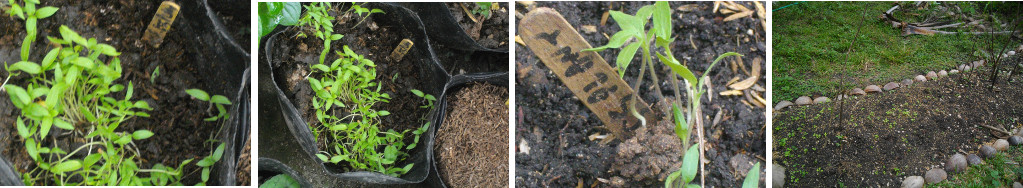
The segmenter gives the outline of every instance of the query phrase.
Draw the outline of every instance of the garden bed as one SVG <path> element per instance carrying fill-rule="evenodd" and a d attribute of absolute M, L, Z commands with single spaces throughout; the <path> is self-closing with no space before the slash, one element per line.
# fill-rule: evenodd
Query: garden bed
<path fill-rule="evenodd" d="M 52 6 L 60 8 L 54 15 L 38 22 L 39 33 L 30 58 L 37 61 L 51 49 L 44 36 L 59 36 L 58 27 L 65 25 L 87 38 L 96 38 L 99 42 L 109 44 L 119 51 L 123 69 L 122 78 L 114 82 L 127 86 L 129 82 L 134 86 L 133 100 L 146 101 L 153 110 L 147 111 L 152 117 L 136 117 L 122 124 L 117 131 L 149 130 L 155 133 L 151 138 L 136 141 L 141 161 L 140 168 L 148 168 L 157 163 L 175 167 L 186 160 L 192 159 L 196 161 L 210 154 L 215 146 L 208 142 L 221 127 L 218 123 L 202 121 L 211 115 L 206 111 L 210 103 L 193 99 L 185 93 L 186 89 L 196 88 L 204 90 L 211 94 L 226 95 L 234 102 L 242 82 L 242 72 L 248 67 L 247 54 L 241 57 L 221 57 L 235 54 L 223 54 L 229 46 L 193 46 L 197 41 L 205 39 L 212 43 L 220 40 L 208 40 L 209 35 L 196 36 L 193 32 L 204 33 L 215 28 L 196 28 L 200 25 L 192 22 L 206 22 L 205 17 L 179 15 L 159 48 L 153 48 L 141 40 L 145 28 L 151 20 L 159 5 L 158 1 L 106 2 L 56 0 L 44 2 L 41 6 Z M 36 165 L 24 150 L 24 144 L 13 126 L 19 110 L 13 106 L 6 92 L 1 92 L 4 100 L 0 100 L 0 111 L 4 114 L 0 119 L 0 148 L 5 148 L 3 154 L 21 174 L 34 169 Z M 19 61 L 20 44 L 25 35 L 24 20 L 4 16 L 0 21 L 0 32 L 11 34 L 0 38 L 0 60 L 10 63 Z M 55 145 L 69 151 L 85 142 L 81 133 L 57 136 Z M 193 162 L 184 166 L 185 175 L 181 182 L 189 186 L 200 181 L 200 168 Z M 12 77 L 8 84 L 24 85 L 27 75 Z M 204 1 L 182 2 L 182 7 L 201 7 Z M 241 30 L 245 25 L 231 25 L 230 30 Z M 224 180 L 216 184 L 234 184 L 237 180 Z M 226 49 L 218 52 L 204 51 L 208 48 Z M 229 62 L 218 62 L 213 58 L 236 60 Z M 159 75 L 154 78 L 152 73 L 159 66 Z M 48 180 L 42 180 L 39 184 L 53 184 Z M 81 124 L 76 131 L 87 127 Z M 231 9 L 232 14 L 242 14 Z M 183 9 L 181 15 L 190 12 Z M 244 146 L 237 146 L 238 151 Z"/>
<path fill-rule="evenodd" d="M 447 114 L 441 127 L 437 129 L 434 148 L 435 162 L 439 175 L 448 187 L 471 187 L 487 185 L 499 186 L 508 184 L 508 125 L 508 89 L 484 83 L 470 83 L 462 88 L 453 88 L 447 98 Z M 480 174 L 491 174 L 484 176 Z"/>
<path fill-rule="evenodd" d="M 775 163 L 786 167 L 786 186 L 839 185 L 855 187 L 882 186 L 898 186 L 906 175 L 921 175 L 929 169 L 939 167 L 954 153 L 976 153 L 981 144 L 1006 135 L 980 126 L 985 125 L 1010 130 L 1021 128 L 1019 117 L 1023 117 L 1023 105 L 1010 100 L 1023 97 L 1023 89 L 1018 75 L 1007 83 L 1003 76 L 992 92 L 988 90 L 990 65 L 979 69 L 898 89 L 881 94 L 863 96 L 846 100 L 844 110 L 837 101 L 776 112 L 774 128 L 773 154 Z M 844 111 L 847 118 L 843 121 L 839 119 L 838 111 Z"/>
<path fill-rule="evenodd" d="M 656 126 L 646 131 L 651 139 L 623 138 L 604 144 L 588 137 L 609 134 L 606 130 L 597 127 L 604 125 L 529 49 L 521 45 L 516 45 L 516 115 L 516 185 L 528 187 L 624 186 L 663 187 L 663 177 L 677 169 L 678 163 L 662 162 L 673 160 L 680 161 L 682 150 L 680 145 L 656 145 L 662 137 L 674 138 L 672 143 L 680 143 L 674 133 L 660 127 L 672 124 L 668 121 L 657 123 L 651 122 L 646 126 Z M 706 166 L 706 186 L 738 187 L 752 163 L 765 161 L 765 108 L 743 103 L 745 97 L 721 96 L 716 93 L 728 90 L 727 83 L 734 77 L 746 78 L 747 74 L 730 62 L 723 62 L 709 75 L 713 88 L 713 102 L 702 97 L 705 123 L 706 153 L 709 162 Z M 763 27 L 757 19 L 743 18 L 726 22 L 720 21 L 724 16 L 712 12 L 713 2 L 671 2 L 675 41 L 674 55 L 700 75 L 718 55 L 731 51 L 743 54 L 742 61 L 747 72 L 754 62 L 764 66 L 765 52 Z M 610 17 L 605 25 L 600 24 L 602 14 L 611 9 L 633 14 L 643 5 L 654 4 L 650 2 L 536 2 L 535 7 L 550 7 L 558 11 L 593 46 L 601 46 L 608 41 L 604 34 L 609 36 L 620 30 Z M 644 80 L 644 84 L 638 92 L 644 101 L 649 101 L 655 111 L 665 112 L 671 107 L 659 103 L 650 80 Z M 654 63 L 662 83 L 658 84 L 666 98 L 674 98 L 667 76 L 670 71 L 664 64 Z M 639 73 L 638 54 L 624 76 L 625 82 L 634 83 Z M 667 151 L 646 153 L 627 159 L 619 155 L 619 151 L 628 150 Z M 614 49 L 598 53 L 609 62 L 616 59 L 618 50 Z M 515 9 L 525 14 L 530 10 L 520 2 Z M 596 32 L 583 31 L 582 26 L 595 26 Z M 761 86 L 766 86 L 764 77 L 759 77 L 755 83 Z M 717 113 L 721 114 L 720 123 L 712 123 Z M 745 7 L 754 8 L 751 2 L 741 2 Z M 639 143 L 623 147 L 623 142 Z M 660 165 L 629 165 L 648 163 Z M 701 180 L 698 175 L 695 184 Z"/>

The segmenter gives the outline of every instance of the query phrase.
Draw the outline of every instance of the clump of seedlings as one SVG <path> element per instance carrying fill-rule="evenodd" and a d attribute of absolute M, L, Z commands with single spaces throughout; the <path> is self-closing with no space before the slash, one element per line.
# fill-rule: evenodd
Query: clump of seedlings
<path fill-rule="evenodd" d="M 674 57 L 671 48 L 673 42 L 671 16 L 672 10 L 667 2 L 660 1 L 654 4 L 641 7 L 635 15 L 629 15 L 619 11 L 611 11 L 610 15 L 622 29 L 614 34 L 606 45 L 582 51 L 602 51 L 609 48 L 622 48 L 617 58 L 616 63 L 620 76 L 624 78 L 625 71 L 641 47 L 643 51 L 640 73 L 633 90 L 637 92 L 642 82 L 645 71 L 648 66 L 651 72 L 650 76 L 655 83 L 659 83 L 654 67 L 651 52 L 651 48 L 662 48 L 664 53 L 655 53 L 659 60 L 664 64 L 669 66 L 675 74 L 669 74 L 676 98 L 675 102 L 672 106 L 676 134 L 687 149 L 683 158 L 681 168 L 668 176 L 665 181 L 665 187 L 700 187 L 692 183 L 695 179 L 698 164 L 702 170 L 703 163 L 698 161 L 703 152 L 698 145 L 688 146 L 692 127 L 703 127 L 699 116 L 702 116 L 700 98 L 706 91 L 707 75 L 719 61 L 726 57 L 743 55 L 733 52 L 729 52 L 722 54 L 715 59 L 699 79 L 684 65 Z M 688 113 L 684 113 L 680 107 L 682 100 L 676 75 L 683 77 L 688 101 Z M 646 127 L 646 119 L 638 113 L 634 107 L 637 95 L 633 95 L 629 105 L 630 113 Z M 749 186 L 749 178 L 753 178 L 751 187 L 756 187 L 759 179 L 759 162 L 751 171 L 744 186 Z M 698 129 L 699 144 L 703 144 L 702 129 Z M 653 26 L 648 31 L 646 25 L 652 18 Z M 654 87 L 659 97 L 663 99 L 659 87 Z"/>
<path fill-rule="evenodd" d="M 207 112 L 215 106 L 216 106 L 217 112 L 216 114 L 204 119 L 204 121 L 219 121 L 218 125 L 223 126 L 227 121 L 229 115 L 224 105 L 230 105 L 232 104 L 227 97 L 220 95 L 215 95 L 211 96 L 205 91 L 198 89 L 187 89 L 185 92 L 197 100 L 208 102 L 210 103 Z M 222 158 L 225 147 L 225 143 L 220 143 L 217 148 L 213 149 L 211 154 L 198 161 L 196 165 L 202 168 L 201 175 L 201 182 L 197 185 L 204 185 L 208 181 L 212 166 Z M 211 136 L 212 137 L 209 141 L 214 144 L 221 142 L 213 138 L 218 138 L 219 132 Z"/>
<path fill-rule="evenodd" d="M 59 27 L 60 37 L 47 36 L 49 42 L 56 45 L 38 63 L 29 57 L 32 45 L 36 39 L 36 22 L 52 15 L 59 9 L 52 7 L 36 8 L 38 1 L 29 0 L 20 5 L 13 0 L 9 0 L 12 7 L 10 14 L 25 20 L 27 34 L 22 44 L 21 61 L 6 67 L 10 75 L 28 74 L 24 85 L 7 84 L 3 86 L 15 107 L 21 110 L 21 114 L 17 117 L 16 128 L 19 136 L 24 140 L 26 152 L 36 164 L 35 169 L 21 175 L 26 186 L 42 182 L 49 182 L 60 185 L 180 185 L 183 167 L 192 160 L 186 160 L 175 168 L 158 164 L 149 169 L 141 169 L 137 164 L 142 162 L 135 141 L 150 138 L 154 133 L 147 130 L 138 130 L 134 132 L 117 131 L 120 125 L 134 117 L 150 117 L 144 110 L 151 110 L 147 102 L 141 101 L 132 101 L 133 86 L 130 82 L 127 86 L 113 83 L 121 77 L 120 53 L 112 46 L 98 42 L 95 38 L 84 38 L 66 26 Z M 50 130 L 54 127 L 68 131 L 61 134 L 85 135 L 86 143 L 73 149 L 66 150 L 48 143 L 56 143 L 58 137 Z M 124 95 L 118 100 L 114 95 Z M 148 178 L 139 175 L 148 174 Z"/>
<path fill-rule="evenodd" d="M 391 114 L 387 111 L 377 110 L 373 106 L 380 102 L 389 102 L 390 95 L 380 92 L 381 86 L 375 79 L 377 75 L 375 63 L 345 46 L 342 51 L 337 51 L 338 59 L 331 62 L 324 61 L 332 41 L 341 39 L 342 35 L 333 33 L 333 18 L 327 15 L 330 3 L 315 3 L 306 7 L 308 13 L 300 21 L 300 25 L 313 27 L 316 31 L 316 36 L 324 41 L 324 49 L 320 57 L 320 63 L 311 66 L 311 72 L 308 78 L 311 87 L 315 94 L 312 102 L 318 124 L 310 124 L 310 129 L 318 141 L 323 141 L 321 150 L 317 155 L 322 161 L 337 164 L 344 162 L 354 170 L 367 170 L 397 177 L 411 170 L 413 163 L 398 167 L 396 163 L 409 157 L 406 152 L 416 146 L 420 136 L 429 127 L 428 123 L 411 132 L 416 136 L 413 143 L 407 145 L 403 141 L 409 130 L 399 132 L 392 130 L 383 131 L 379 129 L 380 118 Z"/>

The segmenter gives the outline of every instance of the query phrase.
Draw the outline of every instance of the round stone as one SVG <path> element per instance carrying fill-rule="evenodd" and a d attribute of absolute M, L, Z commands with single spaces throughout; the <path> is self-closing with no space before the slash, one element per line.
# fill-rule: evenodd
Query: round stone
<path fill-rule="evenodd" d="M 953 155 L 946 164 L 946 168 L 951 172 L 964 172 L 967 167 L 967 160 L 965 156 L 957 153 L 957 154 Z"/>
<path fill-rule="evenodd" d="M 967 65 L 968 66 L 964 66 L 963 70 L 966 71 L 970 71 L 971 70 L 971 66 Z"/>
<path fill-rule="evenodd" d="M 901 188 L 922 188 L 925 181 L 923 177 L 919 176 L 910 176 L 903 180 Z"/>
<path fill-rule="evenodd" d="M 866 95 L 866 92 L 863 90 L 859 88 L 855 88 L 851 90 L 849 94 L 854 95 Z"/>
<path fill-rule="evenodd" d="M 970 154 L 968 155 L 967 156 L 967 160 L 969 165 L 972 166 L 984 164 L 984 162 L 980 157 L 975 154 Z"/>
<path fill-rule="evenodd" d="M 929 71 L 926 75 L 927 78 L 931 80 L 937 79 L 937 74 L 933 71 Z"/>
<path fill-rule="evenodd" d="M 903 80 L 902 80 L 900 84 L 901 84 L 901 87 L 907 87 L 913 84 L 913 80 L 911 79 L 905 79 Z"/>
<path fill-rule="evenodd" d="M 950 74 L 956 74 L 960 72 L 956 69 L 952 69 L 954 70 L 950 70 L 949 73 Z"/>
<path fill-rule="evenodd" d="M 926 77 L 922 75 L 918 75 L 914 77 L 914 81 L 919 82 L 924 82 L 928 79 L 924 78 Z"/>
<path fill-rule="evenodd" d="M 796 105 L 808 105 L 813 103 L 811 102 L 813 102 L 811 98 L 806 96 L 804 96 L 797 98 L 797 100 L 795 102 Z"/>
<path fill-rule="evenodd" d="M 938 76 L 940 77 L 944 77 L 948 75 L 948 73 L 944 70 L 942 70 L 938 72 Z"/>
<path fill-rule="evenodd" d="M 1007 151 L 1009 147 L 1009 144 L 1007 140 L 1003 139 L 999 139 L 993 143 L 993 146 L 996 150 L 1001 151 Z"/>
<path fill-rule="evenodd" d="M 876 85 L 867 85 L 869 86 L 865 87 L 865 91 L 869 93 L 876 92 L 881 92 L 881 88 Z"/>
<path fill-rule="evenodd" d="M 1023 184 L 1022 184 L 1019 182 L 1014 182 L 1013 184 L 1013 188 L 1023 188 Z"/>
<path fill-rule="evenodd" d="M 894 82 L 890 82 L 886 84 L 884 84 L 886 85 L 882 88 L 886 91 L 892 90 L 898 88 L 899 86 L 899 84 Z"/>
<path fill-rule="evenodd" d="M 814 105 L 815 104 L 818 104 L 832 101 L 827 97 L 825 97 L 821 96 L 823 97 L 818 97 L 813 100 Z"/>
<path fill-rule="evenodd" d="M 924 177 L 927 184 L 933 184 L 938 183 L 946 179 L 947 178 L 947 174 L 943 169 L 939 168 L 936 168 L 929 170 L 926 172 Z"/>
<path fill-rule="evenodd" d="M 1016 54 L 1016 52 L 1014 51 L 1009 51 L 1007 54 L 1011 56 Z"/>
<path fill-rule="evenodd" d="M 1016 146 L 1022 144 L 1023 144 L 1023 137 L 1014 135 L 1015 136 L 1011 136 L 1008 140 L 1011 145 Z"/>
<path fill-rule="evenodd" d="M 980 153 L 982 157 L 986 158 L 990 158 L 994 156 L 997 152 L 995 148 L 991 146 L 987 145 L 985 145 L 980 148 Z"/>
<path fill-rule="evenodd" d="M 967 65 L 965 64 L 961 64 L 957 66 L 957 69 L 960 70 L 965 69 L 963 68 Z"/>
<path fill-rule="evenodd" d="M 776 187 L 780 188 L 784 187 L 785 179 L 785 168 L 782 166 L 777 164 L 773 164 L 772 172 L 773 170 L 772 179 L 772 187 Z"/>
<path fill-rule="evenodd" d="M 774 109 L 776 110 L 780 110 L 789 106 L 793 105 L 793 103 L 789 101 L 782 101 L 775 105 Z"/>

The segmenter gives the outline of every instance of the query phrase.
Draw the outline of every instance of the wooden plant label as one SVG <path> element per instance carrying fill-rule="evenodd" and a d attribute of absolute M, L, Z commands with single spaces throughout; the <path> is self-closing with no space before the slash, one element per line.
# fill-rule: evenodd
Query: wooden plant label
<path fill-rule="evenodd" d="M 628 106 L 630 101 L 635 93 L 625 81 L 618 77 L 618 73 L 610 67 L 604 59 L 595 52 L 580 52 L 591 47 L 582 36 L 555 10 L 548 8 L 538 8 L 529 12 L 521 22 L 518 29 L 524 42 L 529 49 L 541 59 L 543 63 L 553 71 L 566 85 L 605 125 L 613 134 L 608 141 L 614 138 L 623 138 L 641 125 L 640 121 L 631 115 Z M 642 99 L 637 99 L 635 106 L 637 111 L 645 117 L 647 124 L 654 125 L 660 118 L 656 116 Z"/>
<path fill-rule="evenodd" d="M 159 7 L 157 11 L 144 34 L 142 40 L 147 42 L 155 48 L 159 48 L 159 47 L 167 33 L 170 29 L 179 11 L 180 6 L 175 3 L 171 1 L 164 1 Z"/>
<path fill-rule="evenodd" d="M 389 57 L 392 61 L 397 62 L 401 61 L 406 53 L 410 50 L 413 45 L 412 41 L 408 39 L 403 39 L 400 43 L 392 52 L 389 56 Z"/>

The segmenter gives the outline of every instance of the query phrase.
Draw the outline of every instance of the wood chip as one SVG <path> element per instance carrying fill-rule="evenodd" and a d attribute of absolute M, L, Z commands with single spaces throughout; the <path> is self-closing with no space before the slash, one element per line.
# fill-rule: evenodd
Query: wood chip
<path fill-rule="evenodd" d="M 741 12 L 733 14 L 721 20 L 725 22 L 749 16 L 753 14 L 753 11 L 744 11 L 746 12 Z"/>
<path fill-rule="evenodd" d="M 715 1 L 714 4 L 714 6 L 712 10 L 712 13 L 717 13 L 721 3 L 721 1 Z"/>
<path fill-rule="evenodd" d="M 763 87 L 758 84 L 756 84 L 752 87 L 750 88 L 753 89 L 755 91 L 761 92 L 765 92 L 766 91 Z"/>
<path fill-rule="evenodd" d="M 681 6 L 676 9 L 677 10 L 681 12 L 691 12 L 697 10 L 699 6 L 697 5 L 699 4 L 689 4 Z"/>
<path fill-rule="evenodd" d="M 740 77 L 736 76 L 737 77 L 734 77 L 725 84 L 727 85 L 731 85 L 736 82 L 740 80 Z"/>
<path fill-rule="evenodd" d="M 519 35 L 516 35 L 515 38 L 515 42 L 523 46 L 527 46 L 525 44 Z"/>
<path fill-rule="evenodd" d="M 757 79 L 757 77 L 750 77 L 742 81 L 729 85 L 728 87 L 734 90 L 744 90 L 754 85 Z"/>
<path fill-rule="evenodd" d="M 713 89 L 714 87 L 710 79 L 704 79 L 704 84 L 707 88 L 707 92 L 709 93 L 713 93 L 714 92 Z M 712 103 L 713 99 L 712 97 L 715 95 L 706 95 L 710 103 L 711 101 Z"/>
<path fill-rule="evenodd" d="M 757 105 L 760 107 L 765 107 L 766 101 L 764 98 L 762 98 L 758 92 L 751 92 L 750 94 L 752 95 L 754 99 L 756 99 L 759 104 Z"/>
<path fill-rule="evenodd" d="M 582 25 L 581 27 L 580 25 L 580 30 L 584 32 L 584 33 L 591 34 L 597 32 L 597 30 L 596 26 L 592 25 Z"/>
<path fill-rule="evenodd" d="M 606 24 L 606 22 L 609 16 L 609 11 L 605 11 L 602 15 L 600 23 L 601 26 L 605 26 Z"/>
<path fill-rule="evenodd" d="M 594 133 L 596 134 L 589 135 L 588 138 L 590 141 L 594 141 L 600 139 L 604 139 L 608 136 L 606 135 L 602 135 L 599 133 Z"/>
<path fill-rule="evenodd" d="M 743 95 L 743 92 L 740 90 L 727 90 L 729 91 L 725 91 L 718 93 L 723 96 L 728 96 Z"/>
<path fill-rule="evenodd" d="M 761 19 L 767 18 L 766 10 L 763 4 L 758 1 L 753 1 L 753 2 L 755 5 L 757 12 L 758 17 L 763 18 Z"/>
<path fill-rule="evenodd" d="M 752 71 L 753 77 L 759 77 L 761 73 L 761 64 L 763 61 L 763 59 L 759 57 L 758 57 L 754 59 L 752 65 Z"/>

